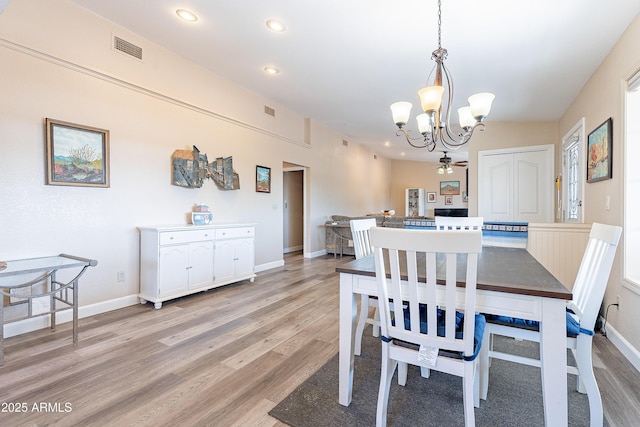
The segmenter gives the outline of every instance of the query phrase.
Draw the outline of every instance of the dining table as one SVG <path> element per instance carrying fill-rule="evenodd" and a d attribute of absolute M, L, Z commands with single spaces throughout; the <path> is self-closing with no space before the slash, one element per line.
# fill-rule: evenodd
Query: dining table
<path fill-rule="evenodd" d="M 484 246 L 478 258 L 476 312 L 522 318 L 540 322 L 540 351 L 542 386 L 545 422 L 547 426 L 566 426 L 568 421 L 566 330 L 566 302 L 572 299 L 572 293 L 525 249 L 495 246 Z M 358 296 L 363 294 L 373 297 L 378 297 L 374 259 L 372 255 L 342 264 L 335 268 L 340 277 L 339 372 L 339 404 L 349 406 L 351 402 L 353 389 L 355 330 L 358 316 Z M 464 274 L 458 274 L 459 300 L 462 309 L 463 301 Z M 444 278 L 444 262 L 438 262 L 437 279 Z M 464 259 L 459 257 L 458 266 L 459 272 L 464 270 Z"/>

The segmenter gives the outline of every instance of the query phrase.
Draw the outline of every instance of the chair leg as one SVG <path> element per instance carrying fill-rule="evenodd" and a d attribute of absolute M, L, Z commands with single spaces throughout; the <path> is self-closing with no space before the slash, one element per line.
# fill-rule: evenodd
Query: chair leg
<path fill-rule="evenodd" d="M 489 372 L 490 363 L 489 352 L 491 345 L 492 334 L 490 332 L 490 325 L 486 325 L 484 332 L 483 341 L 478 358 L 479 358 L 478 365 L 479 398 L 486 400 L 488 392 Z"/>
<path fill-rule="evenodd" d="M 480 407 L 480 386 L 479 365 L 479 361 L 475 361 L 474 364 L 474 372 L 473 379 L 474 377 L 473 386 L 473 401 L 475 409 Z"/>
<path fill-rule="evenodd" d="M 463 401 L 465 421 L 465 427 L 475 427 L 474 396 L 474 376 L 473 374 L 475 367 L 473 362 L 465 363 L 465 372 L 463 380 Z"/>
<path fill-rule="evenodd" d="M 401 386 L 405 386 L 407 381 L 408 373 L 408 363 L 404 362 L 398 362 L 398 384 Z"/>
<path fill-rule="evenodd" d="M 590 427 L 601 427 L 603 424 L 603 409 L 601 397 L 593 370 L 592 357 L 592 337 L 581 333 L 577 338 L 577 344 L 575 354 L 579 375 L 579 381 L 582 381 L 588 397 L 590 412 Z"/>
<path fill-rule="evenodd" d="M 388 344 L 382 344 L 382 358 L 380 383 L 378 397 L 376 419 L 376 427 L 386 427 L 388 401 L 391 383 L 392 378 L 397 365 L 397 361 L 390 359 L 389 354 Z"/>
<path fill-rule="evenodd" d="M 368 295 L 362 294 L 361 297 L 360 310 L 359 317 L 356 329 L 355 337 L 355 341 L 354 354 L 360 357 L 361 353 L 362 343 L 362 339 L 365 327 L 367 322 L 369 309 L 369 299 Z"/>
<path fill-rule="evenodd" d="M 376 300 L 375 309 L 375 311 L 373 319 L 374 319 L 373 328 L 373 336 L 375 337 L 379 337 L 380 335 L 380 322 L 379 307 Z"/>
<path fill-rule="evenodd" d="M 430 376 L 430 369 L 426 367 L 420 367 L 421 371 L 421 377 L 423 378 L 427 378 L 427 380 Z"/>

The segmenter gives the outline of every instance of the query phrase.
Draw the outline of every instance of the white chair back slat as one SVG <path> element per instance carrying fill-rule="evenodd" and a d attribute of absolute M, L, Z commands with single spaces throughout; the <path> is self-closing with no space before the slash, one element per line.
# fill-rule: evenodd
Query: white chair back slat
<path fill-rule="evenodd" d="M 437 253 L 429 253 L 425 255 L 426 259 L 425 265 L 426 267 L 426 275 L 427 281 L 425 285 L 427 288 L 427 297 L 429 301 L 437 300 L 438 291 L 437 276 Z M 432 325 L 437 324 L 437 307 L 431 307 L 427 306 L 427 322 Z M 432 330 L 432 337 L 437 337 L 437 330 L 434 334 Z"/>
<path fill-rule="evenodd" d="M 435 216 L 435 225 L 437 230 L 481 230 L 484 222 L 482 217 L 451 217 Z"/>
<path fill-rule="evenodd" d="M 358 259 L 369 255 L 373 252 L 370 241 L 370 236 L 369 229 L 376 226 L 376 222 L 375 218 L 369 218 L 365 219 L 350 220 L 350 225 L 354 247 L 355 258 Z"/>

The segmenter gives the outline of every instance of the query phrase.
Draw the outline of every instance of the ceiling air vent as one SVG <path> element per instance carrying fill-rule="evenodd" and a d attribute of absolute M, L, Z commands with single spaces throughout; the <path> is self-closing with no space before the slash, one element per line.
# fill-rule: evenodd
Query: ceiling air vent
<path fill-rule="evenodd" d="M 264 106 L 264 113 L 269 115 L 275 117 L 275 109 L 272 108 L 267 106 Z"/>
<path fill-rule="evenodd" d="M 116 36 L 114 36 L 113 45 L 115 49 L 140 60 L 142 60 L 142 48 L 135 45 L 127 41 Z"/>

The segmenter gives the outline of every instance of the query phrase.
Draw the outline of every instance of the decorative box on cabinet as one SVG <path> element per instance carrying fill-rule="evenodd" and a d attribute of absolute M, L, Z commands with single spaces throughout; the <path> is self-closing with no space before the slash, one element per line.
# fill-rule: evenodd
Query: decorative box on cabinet
<path fill-rule="evenodd" d="M 255 227 L 251 224 L 235 224 L 229 225 L 146 227 L 141 227 L 140 266 L 140 290 L 139 297 L 141 303 L 154 302 L 155 308 L 159 309 L 164 301 L 247 279 L 254 280 L 254 243 Z"/>

